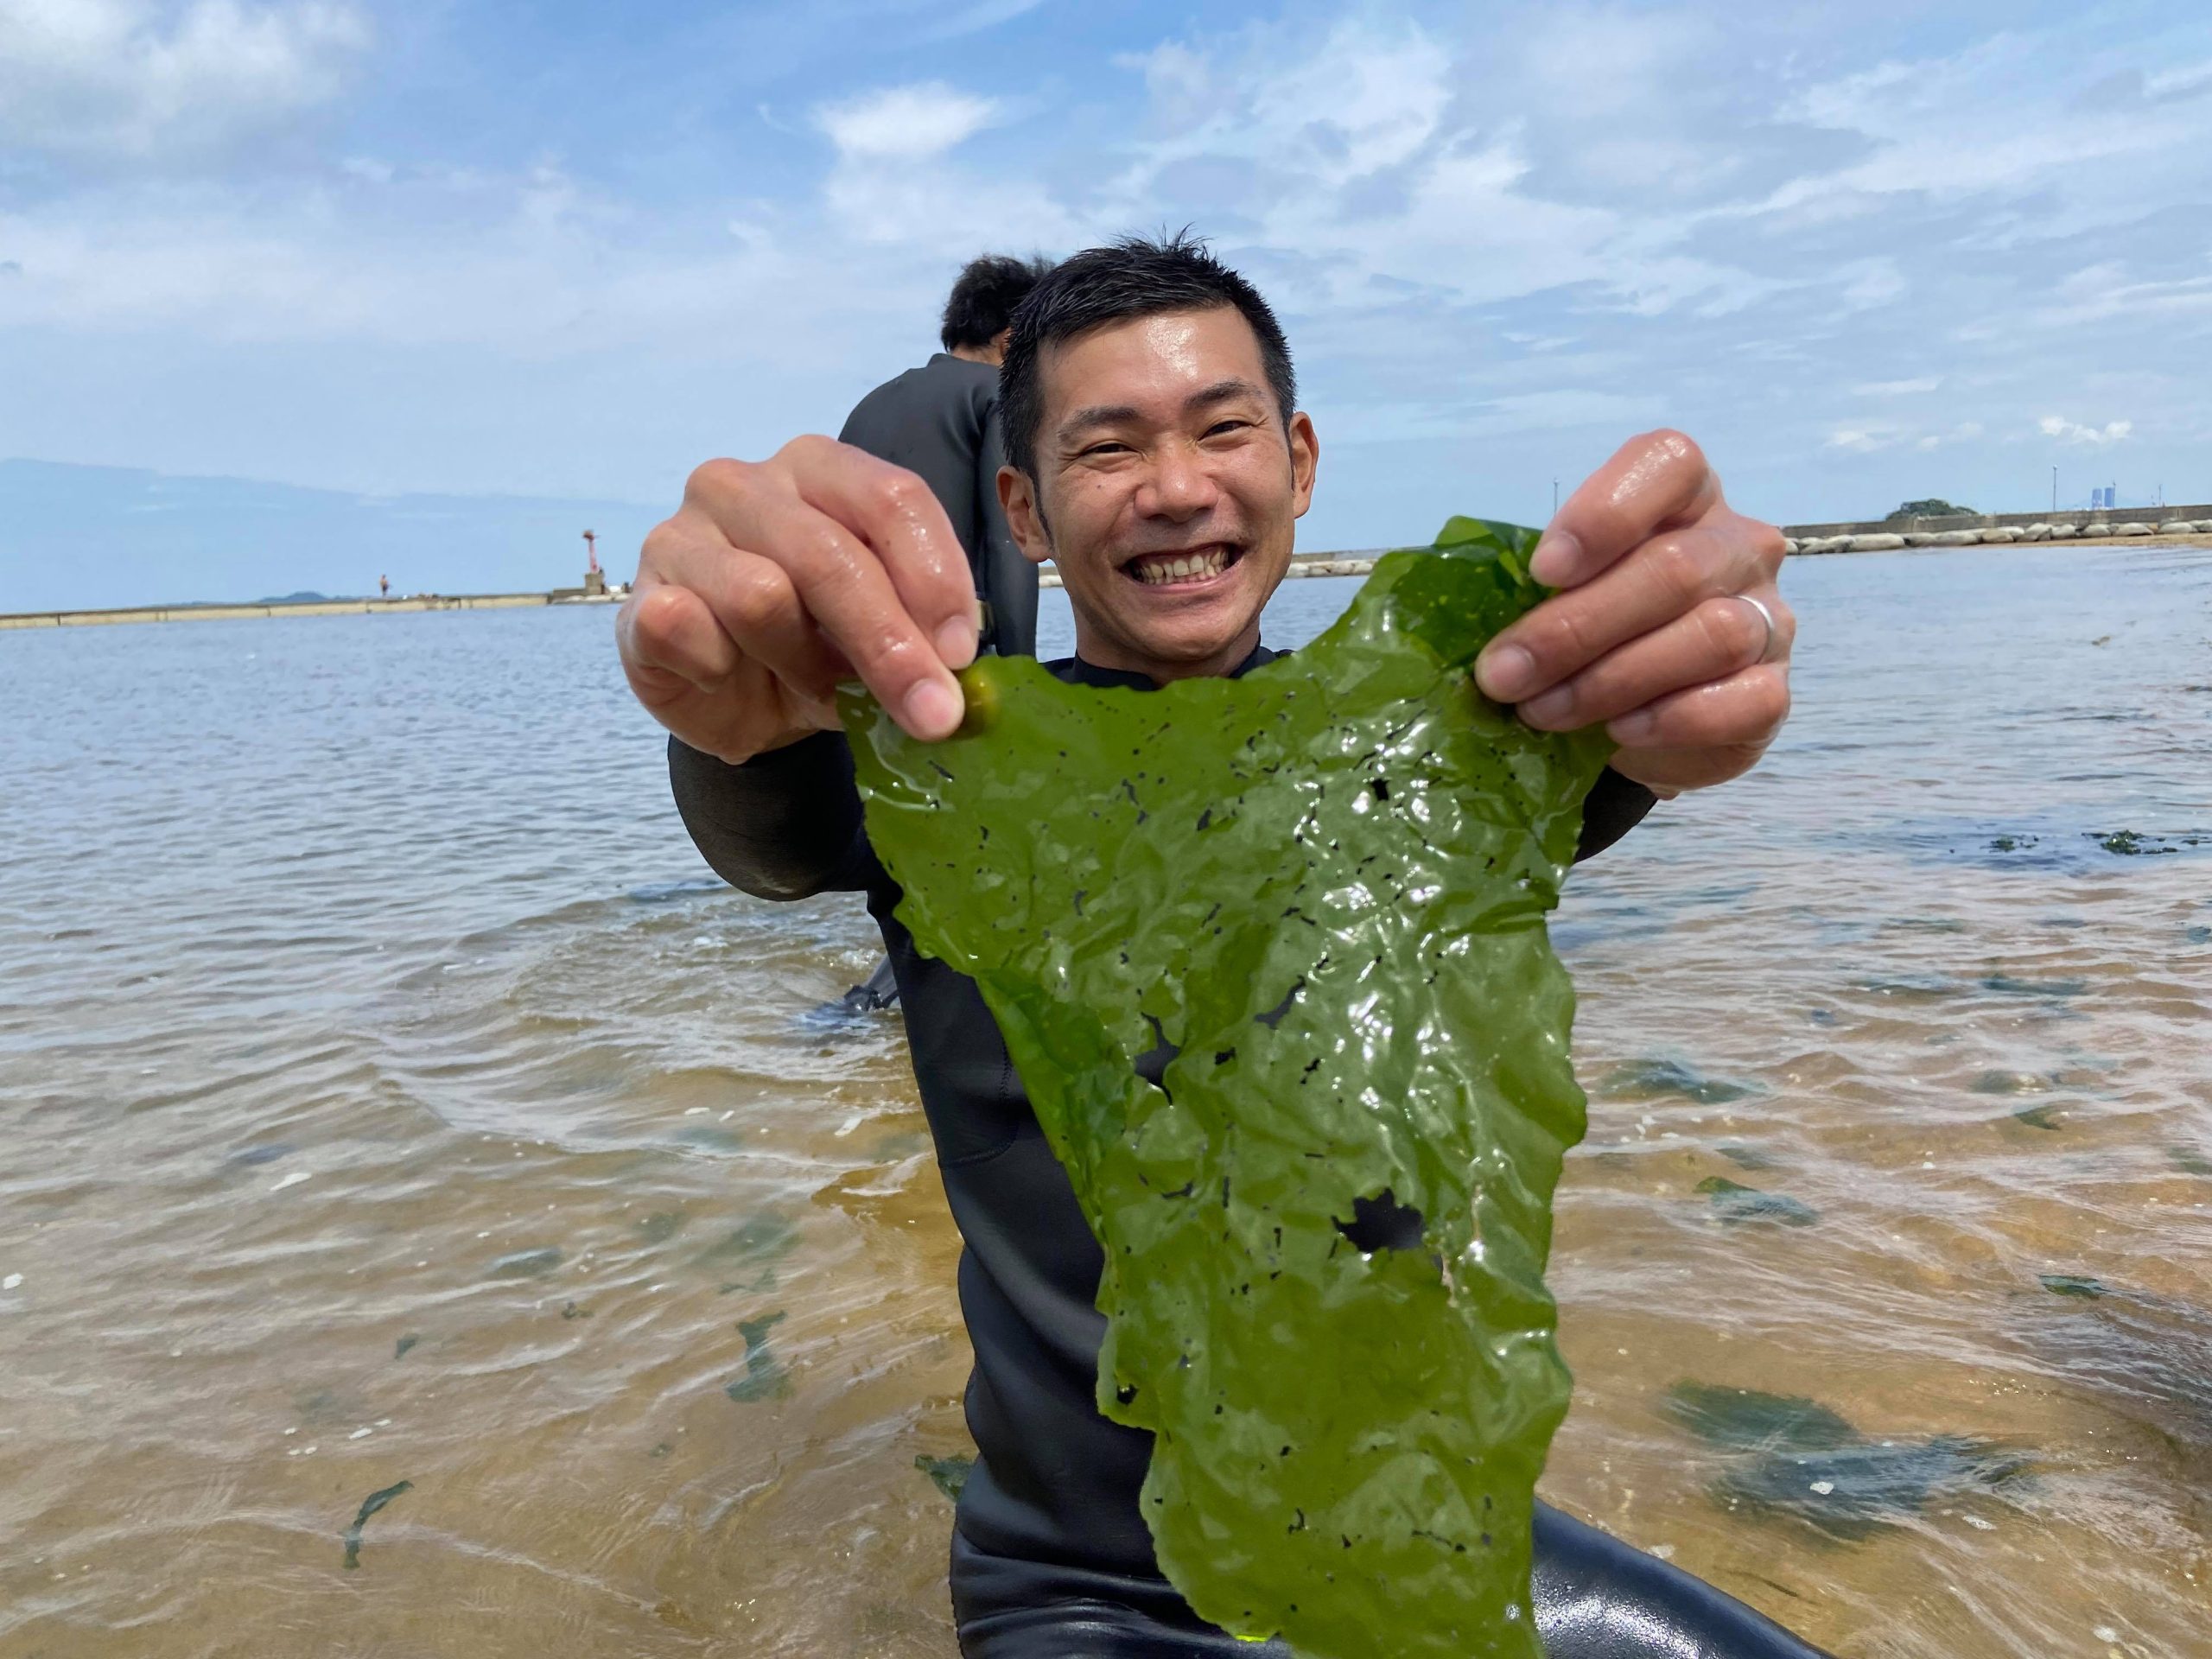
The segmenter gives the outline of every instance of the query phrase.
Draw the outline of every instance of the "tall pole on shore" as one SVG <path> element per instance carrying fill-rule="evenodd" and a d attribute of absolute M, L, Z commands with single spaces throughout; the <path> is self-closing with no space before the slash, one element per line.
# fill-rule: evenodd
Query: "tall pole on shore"
<path fill-rule="evenodd" d="M 1553 481 L 1553 500 L 1552 508 L 1553 517 L 1556 517 L 1559 507 L 1560 480 L 1555 476 Z"/>
<path fill-rule="evenodd" d="M 2058 467 L 2054 464 L 2052 471 L 2051 511 L 2055 513 L 2057 509 L 2058 488 Z"/>

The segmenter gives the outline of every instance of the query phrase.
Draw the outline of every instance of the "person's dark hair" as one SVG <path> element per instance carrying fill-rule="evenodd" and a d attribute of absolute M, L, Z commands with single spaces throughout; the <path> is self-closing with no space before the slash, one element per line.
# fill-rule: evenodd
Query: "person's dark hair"
<path fill-rule="evenodd" d="M 944 310 L 940 337 L 945 351 L 988 346 L 1009 327 L 1017 306 L 1051 269 L 1051 263 L 1040 256 L 1024 260 L 1004 255 L 984 255 L 969 262 L 956 281 Z"/>
<path fill-rule="evenodd" d="M 1039 359 L 1043 349 L 1112 323 L 1170 312 L 1235 308 L 1256 335 L 1264 371 L 1287 433 L 1295 406 L 1295 376 L 1287 340 L 1271 308 L 1247 280 L 1216 258 L 1201 240 L 1186 232 L 1162 240 L 1132 237 L 1072 255 L 1043 276 L 1014 315 L 1011 338 L 1000 373 L 1000 405 L 1009 463 L 1035 479 L 1035 444 L 1043 414 Z"/>

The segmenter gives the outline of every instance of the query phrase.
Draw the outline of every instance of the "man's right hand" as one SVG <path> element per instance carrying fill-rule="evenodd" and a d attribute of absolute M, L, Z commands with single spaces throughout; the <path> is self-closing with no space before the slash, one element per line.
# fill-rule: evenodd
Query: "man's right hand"
<path fill-rule="evenodd" d="M 645 708 L 686 744 L 734 765 L 836 724 L 834 687 L 858 677 L 910 734 L 930 741 L 950 735 L 961 722 L 963 700 L 952 672 L 974 660 L 978 641 L 976 598 L 965 554 L 936 497 L 916 474 L 823 436 L 796 438 L 766 463 L 710 461 L 690 475 L 682 507 L 646 537 L 632 592 L 617 618 L 618 645 L 629 683 Z"/>

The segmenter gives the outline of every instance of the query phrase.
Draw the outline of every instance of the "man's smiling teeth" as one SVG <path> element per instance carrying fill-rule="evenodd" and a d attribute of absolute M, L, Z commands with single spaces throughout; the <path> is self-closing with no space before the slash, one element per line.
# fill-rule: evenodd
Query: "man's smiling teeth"
<path fill-rule="evenodd" d="M 1224 572 L 1230 562 L 1227 550 L 1217 545 L 1195 553 L 1174 555 L 1145 556 L 1133 562 L 1128 568 L 1136 579 L 1147 584 L 1159 585 L 1183 580 L 1210 578 Z"/>

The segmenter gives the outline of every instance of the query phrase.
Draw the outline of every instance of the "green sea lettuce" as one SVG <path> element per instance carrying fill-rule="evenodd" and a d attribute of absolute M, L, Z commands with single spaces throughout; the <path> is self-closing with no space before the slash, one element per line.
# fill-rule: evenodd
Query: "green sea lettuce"
<path fill-rule="evenodd" d="M 1582 803 L 1608 752 L 1602 735 L 1538 734 L 1478 695 L 1469 670 L 1481 645 L 1544 595 L 1526 572 L 1533 531 L 1455 518 L 1433 547 L 1385 556 L 1345 615 L 1312 645 L 1236 680 L 1206 677 L 1145 692 L 1068 686 L 1028 660 L 986 658 L 966 673 L 969 721 L 947 742 L 912 741 L 861 693 L 843 703 L 874 849 L 905 893 L 899 912 L 921 948 L 976 979 L 1106 1257 L 1096 1304 L 1109 1321 L 1096 1382 L 1101 1411 L 1156 1436 L 1141 1502 L 1165 1573 L 1204 1617 L 1244 1637 L 1281 1636 L 1316 1659 L 1541 1658 L 1529 1594 L 1533 1487 L 1570 1394 L 1543 1279 L 1554 1183 L 1586 1118 L 1567 1052 L 1573 992 L 1543 926 L 1577 844 Z"/>

